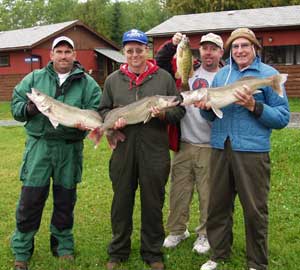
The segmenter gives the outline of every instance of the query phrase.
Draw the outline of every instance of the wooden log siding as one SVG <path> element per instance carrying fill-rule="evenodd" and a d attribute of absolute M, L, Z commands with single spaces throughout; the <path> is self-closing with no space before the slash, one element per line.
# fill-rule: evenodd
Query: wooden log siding
<path fill-rule="evenodd" d="M 0 74 L 0 101 L 10 101 L 12 96 L 12 93 L 14 88 L 23 78 L 26 74 Z"/>
<path fill-rule="evenodd" d="M 287 73 L 288 75 L 288 79 L 286 83 L 285 82 L 285 86 L 287 93 L 288 97 L 299 97 L 300 99 L 300 65 L 274 65 L 274 69 L 275 68 L 281 73 Z"/>

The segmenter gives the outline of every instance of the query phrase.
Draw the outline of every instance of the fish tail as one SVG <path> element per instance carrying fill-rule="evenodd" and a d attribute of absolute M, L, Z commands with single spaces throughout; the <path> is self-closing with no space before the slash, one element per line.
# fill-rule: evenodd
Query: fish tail
<path fill-rule="evenodd" d="M 273 83 L 272 87 L 279 96 L 283 97 L 283 90 L 282 86 L 287 80 L 288 74 L 277 74 L 279 75 L 274 75 L 273 78 Z"/>
<path fill-rule="evenodd" d="M 181 87 L 182 90 L 180 91 L 190 91 L 189 85 L 188 82 L 182 82 Z"/>
<path fill-rule="evenodd" d="M 118 130 L 110 130 L 110 132 L 108 131 L 106 135 L 107 140 L 111 149 L 114 150 L 117 146 L 117 144 L 119 141 L 123 142 L 126 138 L 126 137 L 123 133 Z"/>
<path fill-rule="evenodd" d="M 100 128 L 99 127 L 94 129 L 90 132 L 89 131 L 88 138 L 94 143 L 95 147 L 96 148 L 97 148 L 100 141 L 104 133 L 104 131 Z"/>

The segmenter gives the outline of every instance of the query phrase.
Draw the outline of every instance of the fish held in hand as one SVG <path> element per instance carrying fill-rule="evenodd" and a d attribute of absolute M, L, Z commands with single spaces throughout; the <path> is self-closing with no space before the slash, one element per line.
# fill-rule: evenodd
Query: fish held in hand
<path fill-rule="evenodd" d="M 64 126 L 76 128 L 79 127 L 86 130 L 92 130 L 102 125 L 102 119 L 100 115 L 96 111 L 90 110 L 86 110 L 75 107 L 61 102 L 36 89 L 32 88 L 32 92 L 27 94 L 28 98 L 35 104 L 41 113 L 48 117 L 52 125 L 56 128 L 60 124 Z"/>
<path fill-rule="evenodd" d="M 146 123 L 152 119 L 153 115 L 151 109 L 154 107 L 161 111 L 165 111 L 170 108 L 177 106 L 181 102 L 180 97 L 176 96 L 166 96 L 154 95 L 156 96 L 145 97 L 139 100 L 120 108 L 116 108 L 108 112 L 105 118 L 102 126 L 95 130 L 90 133 L 90 136 L 93 136 L 95 141 L 99 141 L 103 135 L 108 130 L 114 129 L 116 121 L 122 118 L 125 120 L 127 125 L 132 124 L 136 124 L 141 122 Z M 117 141 L 125 139 L 121 136 L 122 132 L 121 134 L 115 134 L 110 141 L 111 148 L 115 148 Z"/>
<path fill-rule="evenodd" d="M 242 91 L 246 91 L 243 86 L 248 86 L 252 94 L 260 93 L 259 88 L 267 86 L 270 86 L 279 96 L 283 97 L 283 90 L 282 85 L 287 81 L 288 74 L 278 74 L 265 78 L 245 77 L 233 83 L 223 87 L 211 88 L 202 88 L 197 90 L 181 92 L 180 94 L 183 99 L 180 105 L 191 105 L 196 102 L 200 101 L 205 97 L 207 101 L 211 108 L 217 116 L 217 117 L 222 118 L 224 113 L 219 109 L 238 101 L 234 94 L 238 90 Z"/>
<path fill-rule="evenodd" d="M 182 89 L 185 90 L 189 90 L 189 86 L 188 81 L 193 75 L 193 67 L 192 52 L 190 48 L 189 38 L 185 36 L 187 35 L 183 35 L 181 40 L 179 44 L 177 45 L 176 56 L 176 60 L 177 70 L 175 75 L 176 79 L 181 79 L 182 85 Z"/>
<path fill-rule="evenodd" d="M 81 109 L 61 102 L 36 89 L 32 88 L 32 92 L 27 94 L 28 98 L 33 102 L 41 113 L 47 116 L 54 128 L 57 128 L 58 124 L 68 127 L 91 131 L 98 129 L 102 126 L 102 119 L 100 115 L 96 111 L 90 110 Z M 91 138 L 96 145 L 100 142 L 93 139 L 92 135 Z"/>

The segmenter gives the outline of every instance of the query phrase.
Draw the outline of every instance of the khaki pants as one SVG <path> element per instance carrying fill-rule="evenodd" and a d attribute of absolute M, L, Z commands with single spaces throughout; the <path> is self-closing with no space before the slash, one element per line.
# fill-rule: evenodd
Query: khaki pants
<path fill-rule="evenodd" d="M 234 201 L 237 194 L 242 205 L 244 216 L 246 235 L 246 252 L 248 267 L 260 270 L 266 270 L 268 264 L 267 243 L 268 221 L 268 204 L 267 206 L 270 177 L 270 162 L 268 153 L 242 152 L 232 151 L 229 140 L 228 139 L 224 150 L 212 149 L 211 163 L 215 167 L 211 171 L 210 184 L 214 195 L 210 197 L 208 212 L 207 229 L 208 238 L 212 251 L 212 260 L 217 261 L 227 259 L 230 255 L 233 238 L 232 228 L 233 224 Z"/>
<path fill-rule="evenodd" d="M 174 154 L 171 172 L 170 199 L 170 203 L 169 214 L 167 224 L 167 228 L 172 235 L 182 234 L 186 230 L 189 219 L 189 208 L 193 197 L 194 185 L 198 193 L 199 207 L 200 214 L 199 219 L 199 227 L 195 228 L 197 233 L 206 235 L 206 230 L 207 212 L 209 196 L 208 184 L 209 170 L 209 164 L 211 149 L 208 145 L 205 147 L 198 146 L 186 143 L 180 143 L 180 151 Z"/>

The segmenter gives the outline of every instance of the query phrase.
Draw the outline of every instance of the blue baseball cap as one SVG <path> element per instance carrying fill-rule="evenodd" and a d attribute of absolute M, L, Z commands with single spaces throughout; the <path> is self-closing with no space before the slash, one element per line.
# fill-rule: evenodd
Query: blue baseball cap
<path fill-rule="evenodd" d="M 148 43 L 148 39 L 144 32 L 141 31 L 136 29 L 131 29 L 123 34 L 122 42 L 123 46 L 128 42 L 138 42 L 147 45 Z"/>

